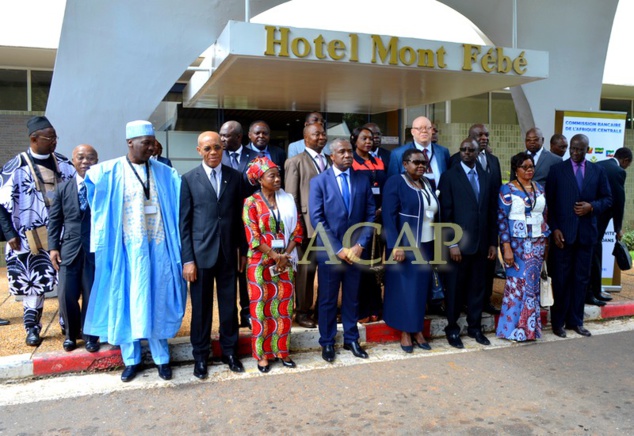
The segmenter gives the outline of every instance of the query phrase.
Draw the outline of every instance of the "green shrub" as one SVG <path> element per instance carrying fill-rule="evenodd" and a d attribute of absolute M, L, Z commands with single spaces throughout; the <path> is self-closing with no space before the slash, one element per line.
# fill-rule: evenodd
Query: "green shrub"
<path fill-rule="evenodd" d="M 622 239 L 622 240 L 630 251 L 634 251 L 634 230 L 630 230 L 625 233 Z"/>

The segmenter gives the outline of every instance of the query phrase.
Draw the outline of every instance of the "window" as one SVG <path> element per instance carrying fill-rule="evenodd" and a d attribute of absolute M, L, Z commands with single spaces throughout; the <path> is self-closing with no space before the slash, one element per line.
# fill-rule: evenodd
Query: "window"
<path fill-rule="evenodd" d="M 45 111 L 51 84 L 53 72 L 51 71 L 31 71 L 31 91 L 32 111 Z"/>
<path fill-rule="evenodd" d="M 477 95 L 451 101 L 451 123 L 464 123 L 468 124 L 481 123 L 489 123 L 488 111 L 489 103 L 489 95 L 486 93 Z"/>
<path fill-rule="evenodd" d="M 16 70 L 0 69 L 0 110 L 9 110 L 24 111 L 28 110 L 27 85 L 27 70 Z"/>

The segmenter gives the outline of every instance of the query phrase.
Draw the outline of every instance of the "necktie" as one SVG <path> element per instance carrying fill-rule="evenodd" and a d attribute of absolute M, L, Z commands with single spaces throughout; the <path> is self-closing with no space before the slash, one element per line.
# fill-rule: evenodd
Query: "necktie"
<path fill-rule="evenodd" d="M 317 163 L 320 173 L 324 171 L 325 169 L 324 161 L 324 157 L 320 154 L 318 154 L 317 157 Z"/>
<path fill-rule="evenodd" d="M 577 164 L 577 168 L 576 173 L 575 175 L 579 190 L 580 191 L 582 190 L 583 182 L 583 174 L 581 166 L 581 164 Z"/>
<path fill-rule="evenodd" d="M 428 163 L 427 167 L 425 171 L 426 174 L 432 174 L 433 170 L 432 169 L 430 158 L 429 160 L 428 150 L 427 148 L 423 148 L 423 154 Z"/>
<path fill-rule="evenodd" d="M 238 169 L 239 163 L 238 165 L 237 154 L 238 156 L 237 152 L 231 152 L 230 155 L 231 160 L 230 158 L 232 168 L 234 169 Z"/>
<path fill-rule="evenodd" d="M 211 183 L 217 195 L 219 194 L 219 189 L 217 181 L 218 178 L 216 174 L 216 170 L 214 169 L 213 168 L 211 172 L 210 179 Z"/>
<path fill-rule="evenodd" d="M 478 183 L 476 179 L 476 171 L 472 168 L 469 172 L 469 180 L 475 195 L 477 201 L 479 201 L 479 188 Z"/>
<path fill-rule="evenodd" d="M 485 152 L 483 152 L 479 154 L 479 160 L 484 170 L 488 169 L 487 168 L 487 162 Z"/>
<path fill-rule="evenodd" d="M 342 173 L 340 174 L 341 180 L 341 185 L 342 195 L 347 212 L 351 211 L 350 210 L 350 193 L 347 178 L 348 175 L 346 173 Z"/>
<path fill-rule="evenodd" d="M 80 183 L 79 194 L 79 202 L 81 212 L 86 210 L 88 206 L 87 196 L 87 192 L 84 181 Z"/>

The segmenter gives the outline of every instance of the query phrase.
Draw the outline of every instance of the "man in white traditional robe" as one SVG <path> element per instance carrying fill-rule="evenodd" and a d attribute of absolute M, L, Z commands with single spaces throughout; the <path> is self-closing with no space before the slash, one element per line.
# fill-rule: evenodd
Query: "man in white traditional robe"
<path fill-rule="evenodd" d="M 154 129 L 149 121 L 133 121 L 126 125 L 128 155 L 93 166 L 87 171 L 85 180 L 92 212 L 91 229 L 91 249 L 95 254 L 96 271 L 84 327 L 84 333 L 97 336 L 112 344 L 120 345 L 125 368 L 120 379 L 125 382 L 131 381 L 137 374 L 141 360 L 140 340 L 147 339 L 159 376 L 166 380 L 171 379 L 172 373 L 167 339 L 175 336 L 181 325 L 186 303 L 186 286 L 181 274 L 182 269 L 180 253 L 179 218 L 180 178 L 175 170 L 151 158 L 155 144 Z"/>
<path fill-rule="evenodd" d="M 46 229 L 49 220 L 48 211 L 52 194 L 58 184 L 73 177 L 76 171 L 70 161 L 62 155 L 55 152 L 58 137 L 54 128 L 45 116 L 32 117 L 27 123 L 30 143 L 29 149 L 10 160 L 2 168 L 0 175 L 0 226 L 7 242 L 5 253 L 10 294 L 22 296 L 27 345 L 38 346 L 42 341 L 40 334 L 42 326 L 40 321 L 43 311 L 45 294 L 54 290 L 57 284 L 57 274 L 51 262 L 47 249 L 47 240 Z"/>

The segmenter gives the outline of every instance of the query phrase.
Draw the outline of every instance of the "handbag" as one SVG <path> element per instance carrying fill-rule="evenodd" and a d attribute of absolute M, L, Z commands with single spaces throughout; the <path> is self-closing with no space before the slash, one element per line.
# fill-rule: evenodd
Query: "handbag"
<path fill-rule="evenodd" d="M 48 251 L 48 234 L 46 226 L 41 226 L 35 228 L 31 230 L 26 230 L 25 233 L 29 245 L 30 251 L 33 255 L 39 254 L 39 251 L 42 250 Z"/>
<path fill-rule="evenodd" d="M 552 289 L 551 277 L 548 276 L 546 264 L 544 261 L 542 268 L 542 271 L 540 277 L 540 303 L 542 307 L 549 307 L 553 305 L 554 301 Z"/>
<path fill-rule="evenodd" d="M 378 286 L 380 287 L 384 285 L 385 266 L 384 266 L 382 257 L 383 253 L 383 245 L 377 235 L 375 231 L 373 234 L 372 241 L 369 269 L 375 274 L 375 279 Z M 378 256 L 379 260 L 377 262 L 376 257 Z"/>
<path fill-rule="evenodd" d="M 612 253 L 615 258 L 617 264 L 622 271 L 626 271 L 632 269 L 632 259 L 628 249 L 624 242 L 617 240 Z"/>
<path fill-rule="evenodd" d="M 444 292 L 442 283 L 437 268 L 432 268 L 432 281 L 431 296 L 431 300 L 440 300 L 444 299 Z"/>

